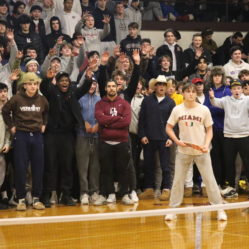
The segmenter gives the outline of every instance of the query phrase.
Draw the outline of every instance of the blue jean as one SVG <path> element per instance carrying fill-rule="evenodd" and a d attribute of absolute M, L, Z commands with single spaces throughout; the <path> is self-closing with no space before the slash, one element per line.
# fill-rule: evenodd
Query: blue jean
<path fill-rule="evenodd" d="M 32 197 L 40 197 L 42 190 L 43 175 L 44 163 L 43 136 L 41 132 L 33 132 L 17 131 L 14 137 L 14 161 L 15 167 L 14 171 L 15 179 L 15 183 L 17 198 L 20 199 L 25 198 L 26 194 L 25 186 L 26 180 L 26 176 L 29 163 L 31 163 L 32 179 Z"/>

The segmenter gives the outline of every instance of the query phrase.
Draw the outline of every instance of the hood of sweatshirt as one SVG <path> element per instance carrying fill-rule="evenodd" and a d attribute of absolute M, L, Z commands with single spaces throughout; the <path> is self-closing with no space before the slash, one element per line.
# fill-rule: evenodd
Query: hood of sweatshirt
<path fill-rule="evenodd" d="M 58 34 L 62 33 L 61 28 L 61 24 L 60 20 L 57 16 L 53 16 L 50 20 L 50 24 L 51 32 L 54 33 L 58 33 Z M 59 24 L 59 30 L 55 31 L 54 29 L 53 31 L 52 25 L 52 21 L 56 21 L 54 20 L 58 20 Z"/>

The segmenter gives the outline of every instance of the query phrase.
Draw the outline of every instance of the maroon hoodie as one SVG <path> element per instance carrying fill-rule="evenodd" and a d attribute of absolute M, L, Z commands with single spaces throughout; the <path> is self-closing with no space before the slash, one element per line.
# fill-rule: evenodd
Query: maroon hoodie
<path fill-rule="evenodd" d="M 129 125 L 131 121 L 131 107 L 127 101 L 118 96 L 112 101 L 106 97 L 103 97 L 100 101 L 96 103 L 95 110 L 95 117 L 99 124 L 99 129 L 100 139 L 103 141 L 124 142 L 128 142 L 128 131 Z"/>

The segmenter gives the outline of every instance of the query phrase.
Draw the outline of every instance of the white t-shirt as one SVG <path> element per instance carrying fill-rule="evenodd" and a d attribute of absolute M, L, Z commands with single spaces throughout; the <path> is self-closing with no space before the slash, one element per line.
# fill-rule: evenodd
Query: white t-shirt
<path fill-rule="evenodd" d="M 173 109 L 171 114 L 167 122 L 169 124 L 173 126 L 178 122 L 179 130 L 179 137 L 181 141 L 201 146 L 203 146 L 205 142 L 205 138 L 206 134 L 205 128 L 211 126 L 213 122 L 210 111 L 207 107 L 196 102 L 197 106 L 193 108 L 186 108 L 183 102 L 183 104 L 178 105 Z M 184 147 L 178 146 L 178 152 L 189 155 L 201 155 L 202 152 L 189 147 Z"/>
<path fill-rule="evenodd" d="M 75 27 L 77 23 L 81 20 L 81 16 L 77 14 L 78 13 L 72 11 L 71 13 L 67 13 L 63 11 L 58 15 L 56 16 L 59 16 L 61 22 L 62 32 L 65 34 L 70 35 L 68 36 L 72 37 L 75 31 Z"/>

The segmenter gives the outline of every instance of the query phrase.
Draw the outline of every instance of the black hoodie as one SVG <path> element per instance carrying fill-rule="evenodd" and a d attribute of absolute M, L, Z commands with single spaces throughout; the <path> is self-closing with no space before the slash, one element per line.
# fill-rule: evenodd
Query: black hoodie
<path fill-rule="evenodd" d="M 62 33 L 61 28 L 61 24 L 60 20 L 57 16 L 53 16 L 50 20 L 51 33 L 47 35 L 46 36 L 46 55 L 51 47 L 52 48 L 53 48 L 57 40 L 60 36 L 63 36 L 63 39 L 68 42 L 72 41 L 71 40 L 70 36 L 67 35 Z M 59 21 L 59 30 L 57 31 L 53 30 L 52 25 L 52 21 L 54 21 L 57 20 Z"/>

